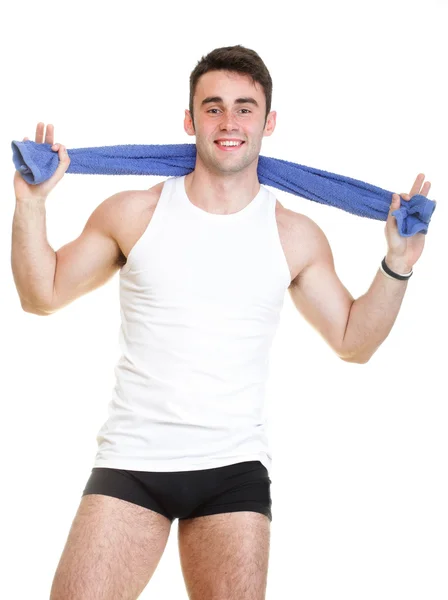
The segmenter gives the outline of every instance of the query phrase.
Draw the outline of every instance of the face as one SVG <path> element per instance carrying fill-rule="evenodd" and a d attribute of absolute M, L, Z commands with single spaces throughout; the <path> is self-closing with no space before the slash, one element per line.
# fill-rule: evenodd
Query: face
<path fill-rule="evenodd" d="M 270 112 L 265 125 L 266 103 L 263 88 L 257 83 L 253 83 L 250 77 L 243 74 L 225 71 L 211 71 L 199 77 L 193 101 L 194 127 L 189 109 L 185 111 L 184 127 L 187 134 L 196 136 L 197 158 L 208 168 L 221 174 L 241 172 L 259 157 L 263 137 L 272 135 L 275 127 L 276 115 L 274 111 Z M 219 145 L 218 140 L 236 140 L 243 143 L 238 146 L 226 147 Z"/>

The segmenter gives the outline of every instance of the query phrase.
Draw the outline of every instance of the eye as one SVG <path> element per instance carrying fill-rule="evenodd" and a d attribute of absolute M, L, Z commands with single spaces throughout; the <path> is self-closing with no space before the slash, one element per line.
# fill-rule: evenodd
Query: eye
<path fill-rule="evenodd" d="M 211 113 L 209 112 L 220 110 L 216 108 L 212 108 L 214 109 L 210 109 L 206 112 Z M 239 110 L 244 111 L 246 111 L 248 113 L 252 112 L 248 109 L 246 108 L 244 108 Z M 214 114 L 216 114 L 215 112 Z"/>

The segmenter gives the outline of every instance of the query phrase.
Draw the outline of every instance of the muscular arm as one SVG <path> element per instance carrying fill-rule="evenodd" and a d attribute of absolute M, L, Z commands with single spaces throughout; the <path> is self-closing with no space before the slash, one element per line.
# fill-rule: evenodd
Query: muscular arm
<path fill-rule="evenodd" d="M 120 192 L 102 202 L 94 211 L 88 220 L 80 236 L 55 252 L 48 243 L 46 235 L 46 214 L 45 203 L 22 201 L 17 202 L 13 223 L 12 250 L 12 266 L 14 278 L 24 311 L 38 315 L 47 316 L 68 305 L 76 299 L 105 284 L 121 266 L 121 251 L 110 230 L 117 228 L 111 224 L 118 219 L 121 213 L 119 204 L 126 202 L 132 192 Z"/>
<path fill-rule="evenodd" d="M 339 357 L 347 362 L 366 363 L 388 336 L 397 317 L 407 286 L 407 281 L 394 280 L 386 277 L 379 268 L 370 287 L 366 293 L 355 300 L 343 285 L 335 272 L 333 256 L 327 239 L 324 233 L 312 220 L 299 215 L 307 220 L 309 259 L 306 265 L 292 283 L 289 289 L 291 297 L 296 307 L 304 317 L 322 336 Z M 390 264 L 391 268 L 399 272 L 399 266 Z"/>

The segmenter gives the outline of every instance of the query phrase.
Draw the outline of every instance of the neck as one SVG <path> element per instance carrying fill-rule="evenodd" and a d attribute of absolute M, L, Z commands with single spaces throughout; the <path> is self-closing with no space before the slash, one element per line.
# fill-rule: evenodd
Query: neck
<path fill-rule="evenodd" d="M 194 170 L 185 177 L 185 190 L 190 201 L 201 209 L 214 214 L 230 214 L 238 212 L 246 207 L 255 197 L 259 193 L 260 187 L 257 172 L 257 164 L 254 163 L 240 172 L 230 173 L 218 173 L 210 170 L 198 159 Z"/>

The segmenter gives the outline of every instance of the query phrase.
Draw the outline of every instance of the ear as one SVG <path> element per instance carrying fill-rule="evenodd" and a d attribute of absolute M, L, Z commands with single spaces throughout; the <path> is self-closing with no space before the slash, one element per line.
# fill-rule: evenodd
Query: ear
<path fill-rule="evenodd" d="M 193 122 L 190 111 L 186 109 L 185 111 L 184 124 L 184 129 L 187 134 L 191 136 L 195 136 L 195 131 L 194 129 Z"/>
<path fill-rule="evenodd" d="M 276 118 L 277 114 L 276 111 L 271 111 L 268 115 L 266 123 L 264 130 L 263 136 L 266 137 L 270 136 L 274 132 L 276 124 Z"/>

